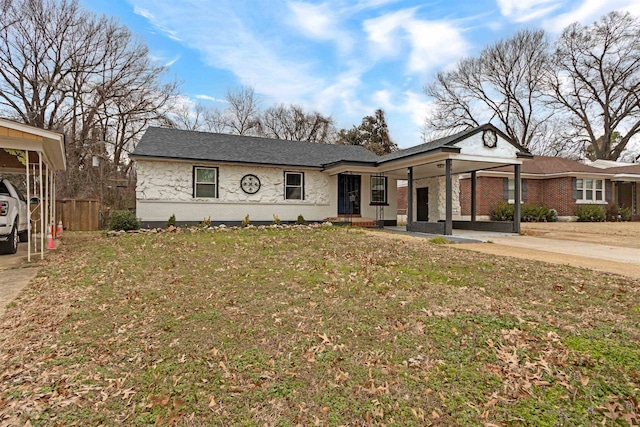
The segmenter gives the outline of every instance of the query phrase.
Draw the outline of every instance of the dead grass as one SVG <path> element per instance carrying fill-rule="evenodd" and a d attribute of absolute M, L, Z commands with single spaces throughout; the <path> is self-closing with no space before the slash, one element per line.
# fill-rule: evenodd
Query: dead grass
<path fill-rule="evenodd" d="M 556 222 L 552 223 L 521 223 L 522 234 L 534 236 L 541 236 L 566 240 L 578 241 L 603 244 L 640 249 L 640 222 Z"/>
<path fill-rule="evenodd" d="M 637 283 L 621 277 L 566 267 L 483 255 L 422 241 L 383 238 L 349 229 L 300 229 L 292 230 L 252 230 L 107 237 L 97 234 L 65 234 L 65 246 L 48 260 L 43 272 L 2 318 L 0 337 L 0 425 L 343 425 L 595 425 L 634 425 L 639 423 L 638 390 L 640 383 L 640 300 Z"/>

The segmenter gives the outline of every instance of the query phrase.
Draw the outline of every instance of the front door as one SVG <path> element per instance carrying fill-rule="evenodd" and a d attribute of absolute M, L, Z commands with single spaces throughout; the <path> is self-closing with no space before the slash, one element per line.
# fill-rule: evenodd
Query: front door
<path fill-rule="evenodd" d="M 361 175 L 355 175 L 339 174 L 338 179 L 338 215 L 360 215 L 360 199 Z"/>
<path fill-rule="evenodd" d="M 428 215 L 429 209 L 428 205 L 429 201 L 428 195 L 428 187 L 423 188 L 417 188 L 417 195 L 416 199 L 417 207 L 417 221 L 429 221 Z"/>

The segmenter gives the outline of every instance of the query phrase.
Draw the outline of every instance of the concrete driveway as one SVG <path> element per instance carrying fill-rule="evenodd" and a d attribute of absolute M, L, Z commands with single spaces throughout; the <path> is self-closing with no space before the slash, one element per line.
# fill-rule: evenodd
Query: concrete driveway
<path fill-rule="evenodd" d="M 622 275 L 640 280 L 640 248 L 626 247 L 605 243 L 610 240 L 603 236 L 602 243 L 598 243 L 554 238 L 547 235 L 540 237 L 513 235 L 508 237 L 500 236 L 491 239 L 484 243 L 460 244 L 455 247 L 502 256 L 509 256 L 558 264 L 567 265 Z"/>
<path fill-rule="evenodd" d="M 19 243 L 17 254 L 7 255 L 0 255 L 0 317 L 4 314 L 7 305 L 14 299 L 15 299 L 24 288 L 37 274 L 39 270 L 39 265 L 33 260 L 39 260 L 39 256 L 32 255 L 32 261 L 29 265 L 27 262 L 27 243 Z"/>

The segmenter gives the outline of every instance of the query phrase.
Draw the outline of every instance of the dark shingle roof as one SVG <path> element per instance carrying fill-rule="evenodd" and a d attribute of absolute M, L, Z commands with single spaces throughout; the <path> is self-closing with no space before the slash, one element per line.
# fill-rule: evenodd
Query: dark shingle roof
<path fill-rule="evenodd" d="M 366 162 L 374 164 L 380 157 L 360 146 L 326 144 L 234 135 L 220 134 L 172 129 L 153 127 L 149 127 L 132 153 L 132 157 L 142 157 L 243 163 L 305 167 L 321 167 L 327 164 L 341 161 Z"/>
<path fill-rule="evenodd" d="M 441 138 L 425 143 L 385 155 L 380 158 L 379 163 L 381 163 L 393 160 L 440 149 L 451 144 L 451 143 L 459 140 L 474 132 L 477 128 L 468 130 Z"/>
<path fill-rule="evenodd" d="M 441 150 L 448 148 L 457 150 L 456 143 L 476 133 L 486 130 L 493 130 L 508 142 L 517 147 L 520 151 L 520 155 L 531 156 L 524 148 L 519 146 L 510 139 L 507 135 L 491 124 L 488 123 L 483 125 L 465 130 L 457 133 L 422 144 L 385 155 L 380 157 L 378 164 L 425 153 L 432 151 Z"/>

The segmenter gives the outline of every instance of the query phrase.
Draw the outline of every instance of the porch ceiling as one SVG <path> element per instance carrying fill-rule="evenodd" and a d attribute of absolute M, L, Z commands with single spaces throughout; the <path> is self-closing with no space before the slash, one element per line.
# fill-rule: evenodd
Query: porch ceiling
<path fill-rule="evenodd" d="M 472 160 L 458 160 L 453 157 L 452 166 L 452 174 L 459 174 L 482 170 L 490 169 L 502 166 L 508 166 L 521 162 L 508 163 L 492 161 Z M 427 178 L 441 176 L 445 176 L 445 159 L 413 166 L 413 179 Z M 398 179 L 407 179 L 407 167 L 386 171 L 385 175 Z"/>

